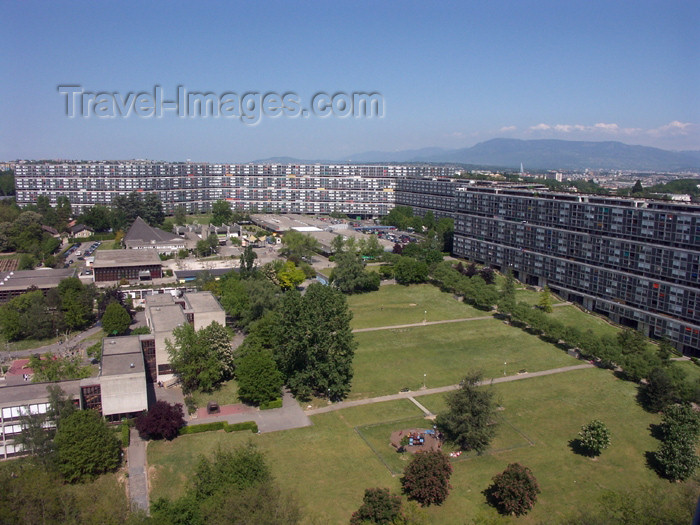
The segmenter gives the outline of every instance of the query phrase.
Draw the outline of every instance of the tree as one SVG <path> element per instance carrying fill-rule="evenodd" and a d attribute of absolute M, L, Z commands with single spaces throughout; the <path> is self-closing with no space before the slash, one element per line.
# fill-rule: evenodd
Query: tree
<path fill-rule="evenodd" d="M 352 525 L 360 525 L 369 523 L 376 524 L 384 524 L 391 525 L 402 519 L 402 515 L 401 508 L 402 504 L 400 496 L 392 494 L 389 489 L 383 488 L 371 488 L 364 491 L 363 503 L 358 510 L 353 513 L 349 523 Z"/>
<path fill-rule="evenodd" d="M 494 436 L 496 431 L 495 419 L 495 409 L 492 390 L 479 386 L 482 379 L 482 372 L 469 372 L 460 383 L 460 388 L 447 395 L 447 411 L 439 414 L 436 419 L 436 425 L 445 436 L 446 440 L 455 444 L 463 450 L 474 450 L 479 454 L 486 450 Z"/>
<path fill-rule="evenodd" d="M 283 382 L 282 374 L 278 369 L 270 351 L 264 348 L 250 350 L 239 360 L 236 370 L 236 377 L 238 381 L 238 395 L 243 400 L 258 404 L 264 404 L 279 399 Z"/>
<path fill-rule="evenodd" d="M 422 506 L 428 506 L 432 504 L 441 505 L 447 497 L 451 487 L 449 481 L 452 472 L 452 468 L 446 455 L 439 451 L 421 451 L 416 453 L 410 463 L 406 466 L 401 482 L 403 491 L 409 499 L 417 500 Z"/>
<path fill-rule="evenodd" d="M 680 480 L 685 480 L 693 476 L 694 472 L 700 465 L 700 459 L 696 453 L 696 448 L 700 434 L 700 417 L 689 404 L 668 406 L 662 419 L 661 430 L 663 441 L 659 449 L 653 455 L 659 474 L 673 481 Z"/>
<path fill-rule="evenodd" d="M 608 448 L 611 442 L 611 438 L 610 431 L 604 423 L 598 420 L 593 420 L 587 424 L 584 425 L 578 435 L 578 443 L 583 451 L 588 455 L 593 456 L 598 456 L 604 449 Z"/>
<path fill-rule="evenodd" d="M 174 343 L 166 338 L 166 348 L 170 358 L 170 364 L 182 382 L 182 387 L 185 394 L 198 390 L 211 391 L 223 379 L 223 367 L 216 353 L 199 339 L 198 334 L 190 324 L 185 324 L 173 329 Z"/>
<path fill-rule="evenodd" d="M 631 190 L 631 194 L 634 195 L 636 194 L 639 195 L 644 193 L 644 189 L 642 185 L 641 180 L 637 180 Z"/>
<path fill-rule="evenodd" d="M 504 312 L 511 312 L 516 303 L 516 290 L 515 279 L 512 270 L 509 268 L 506 273 L 504 282 L 502 287 L 498 305 L 500 310 Z"/>
<path fill-rule="evenodd" d="M 174 211 L 174 220 L 175 224 L 179 226 L 186 224 L 186 208 L 182 205 L 178 205 Z"/>
<path fill-rule="evenodd" d="M 478 274 L 484 281 L 488 285 L 494 284 L 495 280 L 495 272 L 491 267 L 487 266 L 481 269 Z"/>
<path fill-rule="evenodd" d="M 232 211 L 230 206 L 228 202 L 224 200 L 218 200 L 212 204 L 212 224 L 219 226 L 223 224 L 230 224 L 232 216 Z"/>
<path fill-rule="evenodd" d="M 504 471 L 493 478 L 493 483 L 485 492 L 488 498 L 503 514 L 520 515 L 526 514 L 535 504 L 538 495 L 541 491 L 537 482 L 530 469 L 517 463 L 511 463 Z"/>
<path fill-rule="evenodd" d="M 359 255 L 353 252 L 340 252 L 335 257 L 336 266 L 331 273 L 330 280 L 334 287 L 347 294 L 360 293 L 368 291 L 374 291 L 378 289 L 380 284 L 380 280 L 379 275 L 375 272 L 366 271 L 364 263 Z"/>
<path fill-rule="evenodd" d="M 239 265 L 240 269 L 240 274 L 242 278 L 249 276 L 254 272 L 255 266 L 255 259 L 257 259 L 257 255 L 249 243 L 244 249 L 240 257 L 240 261 Z"/>
<path fill-rule="evenodd" d="M 128 329 L 131 323 L 131 317 L 126 309 L 122 305 L 117 302 L 112 302 L 108 304 L 102 317 L 102 327 L 106 335 L 109 336 L 123 335 Z"/>
<path fill-rule="evenodd" d="M 679 392 L 667 368 L 656 367 L 649 373 L 646 384 L 640 385 L 640 400 L 645 408 L 652 412 L 658 412 L 663 410 L 677 399 Z"/>
<path fill-rule="evenodd" d="M 201 456 L 195 470 L 192 488 L 195 495 L 199 498 L 208 498 L 229 485 L 238 489 L 242 489 L 272 480 L 272 476 L 263 454 L 250 441 L 247 445 L 224 451 L 220 449 L 215 450 L 212 458 Z"/>
<path fill-rule="evenodd" d="M 551 293 L 548 287 L 546 285 L 540 293 L 540 297 L 539 300 L 538 305 L 541 310 L 546 313 L 550 313 L 553 311 L 552 304 L 552 300 Z"/>
<path fill-rule="evenodd" d="M 426 281 L 428 276 L 428 266 L 425 262 L 419 261 L 411 257 L 402 256 L 395 265 L 394 269 L 394 273 L 397 283 L 405 285 L 417 283 L 422 283 Z"/>
<path fill-rule="evenodd" d="M 178 403 L 172 405 L 164 401 L 159 400 L 146 411 L 139 415 L 136 420 L 135 427 L 142 436 L 146 436 L 152 439 L 162 439 L 173 440 L 178 434 L 178 430 L 185 425 L 183 405 Z"/>
<path fill-rule="evenodd" d="M 57 453 L 57 466 L 59 471 L 68 482 L 72 483 L 90 480 L 103 473 L 112 471 L 120 465 L 120 445 L 113 432 L 109 429 L 99 413 L 91 410 L 79 410 L 60 420 L 55 438 L 55 445 Z"/>
<path fill-rule="evenodd" d="M 275 348 L 275 359 L 293 393 L 304 398 L 312 394 L 327 396 L 331 399 L 342 399 L 348 394 L 353 373 L 352 362 L 356 345 L 350 326 L 351 314 L 345 296 L 337 290 L 319 283 L 313 283 L 308 287 L 303 297 L 295 289 L 286 293 L 279 307 L 277 329 L 277 344 Z"/>
<path fill-rule="evenodd" d="M 291 229 L 282 236 L 283 247 L 280 253 L 289 258 L 301 260 L 305 258 L 310 257 L 320 249 L 320 244 L 316 239 L 310 236 Z"/>
<path fill-rule="evenodd" d="M 295 265 L 293 261 L 287 261 L 283 266 L 281 270 L 277 272 L 277 277 L 280 285 L 283 290 L 288 290 L 297 287 L 305 280 L 306 276 L 303 270 Z"/>
<path fill-rule="evenodd" d="M 222 380 L 230 379 L 233 375 L 235 369 L 234 356 L 234 352 L 231 343 L 231 335 L 228 329 L 217 322 L 213 321 L 207 326 L 201 329 L 196 333 L 200 344 L 215 356 L 221 366 Z"/>

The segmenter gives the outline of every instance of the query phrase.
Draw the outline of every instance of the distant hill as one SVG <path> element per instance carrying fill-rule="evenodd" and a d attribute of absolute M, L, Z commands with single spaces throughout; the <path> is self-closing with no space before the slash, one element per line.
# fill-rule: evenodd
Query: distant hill
<path fill-rule="evenodd" d="M 601 142 L 581 141 L 547 140 L 494 139 L 466 148 L 449 150 L 438 148 L 430 148 L 392 152 L 371 151 L 350 156 L 352 162 L 446 162 L 519 168 L 521 162 L 527 169 L 613 169 L 632 170 L 677 171 L 692 169 L 700 169 L 700 151 L 685 151 L 677 152 L 642 146 L 635 146 L 613 141 Z"/>

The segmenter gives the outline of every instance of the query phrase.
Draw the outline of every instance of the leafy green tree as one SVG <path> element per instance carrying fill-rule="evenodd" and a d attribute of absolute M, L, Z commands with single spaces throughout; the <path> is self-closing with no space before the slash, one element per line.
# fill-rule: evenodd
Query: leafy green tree
<path fill-rule="evenodd" d="M 582 427 L 578 435 L 578 443 L 583 451 L 588 455 L 592 456 L 596 456 L 600 455 L 602 451 L 610 446 L 611 440 L 611 435 L 609 430 L 605 424 L 598 420 L 593 420 Z"/>
<path fill-rule="evenodd" d="M 649 374 L 646 384 L 640 385 L 640 399 L 643 406 L 652 412 L 658 412 L 663 410 L 675 401 L 679 396 L 679 392 L 668 369 L 664 367 L 655 367 Z"/>
<path fill-rule="evenodd" d="M 546 313 L 550 313 L 553 311 L 552 304 L 552 297 L 549 289 L 546 285 L 540 293 L 540 297 L 539 300 L 538 305 L 541 310 Z"/>
<path fill-rule="evenodd" d="M 33 382 L 53 382 L 74 379 L 82 379 L 90 376 L 91 372 L 90 368 L 82 365 L 80 358 L 76 357 L 57 357 L 49 352 L 40 357 L 37 353 L 30 357 L 29 366 L 34 371 Z"/>
<path fill-rule="evenodd" d="M 525 514 L 532 509 L 537 500 L 537 496 L 541 491 L 538 483 L 530 469 L 517 463 L 511 463 L 504 471 L 493 478 L 493 483 L 485 492 L 489 501 L 495 505 L 501 513 L 518 516 Z"/>
<path fill-rule="evenodd" d="M 244 249 L 240 257 L 240 262 L 239 264 L 241 277 L 245 278 L 246 277 L 252 275 L 255 269 L 255 260 L 257 259 L 257 255 L 249 243 Z"/>
<path fill-rule="evenodd" d="M 696 442 L 689 439 L 685 436 L 679 435 L 663 441 L 659 449 L 654 454 L 654 458 L 660 475 L 672 481 L 682 481 L 691 478 L 700 464 L 700 459 L 696 453 Z"/>
<path fill-rule="evenodd" d="M 257 350 L 248 351 L 237 363 L 236 374 L 238 385 L 238 395 L 242 400 L 258 404 L 263 404 L 280 398 L 283 378 L 269 350 L 262 348 Z"/>
<path fill-rule="evenodd" d="M 403 519 L 401 510 L 402 504 L 400 496 L 393 494 L 387 488 L 371 488 L 364 491 L 363 503 L 358 510 L 353 513 L 350 522 L 351 525 L 376 524 L 384 524 L 389 525 L 394 524 Z"/>
<path fill-rule="evenodd" d="M 120 465 L 120 445 L 113 432 L 109 429 L 99 413 L 91 410 L 79 410 L 60 420 L 55 438 L 55 443 L 57 454 L 57 466 L 59 471 L 68 482 L 72 483 L 90 480 L 101 474 L 115 470 Z"/>
<path fill-rule="evenodd" d="M 272 480 L 272 475 L 263 455 L 252 442 L 245 445 L 229 450 L 216 449 L 212 458 L 201 456 L 196 467 L 192 487 L 194 492 L 199 499 L 209 497 L 228 486 L 233 486 L 239 490 Z"/>
<path fill-rule="evenodd" d="M 496 432 L 494 395 L 491 389 L 479 386 L 482 380 L 482 372 L 469 372 L 460 383 L 460 388 L 452 392 L 446 398 L 447 410 L 436 417 L 436 425 L 444 435 L 446 440 L 455 444 L 463 450 L 475 450 L 478 454 L 487 449 Z"/>
<path fill-rule="evenodd" d="M 281 287 L 284 290 L 288 290 L 297 287 L 305 280 L 306 276 L 303 270 L 295 265 L 293 261 L 287 261 L 283 266 L 281 270 L 277 272 L 277 277 Z"/>
<path fill-rule="evenodd" d="M 221 367 L 222 375 L 224 380 L 231 378 L 235 370 L 234 353 L 231 343 L 231 335 L 227 328 L 215 321 L 198 331 L 197 335 L 200 345 L 205 348 L 215 356 Z"/>
<path fill-rule="evenodd" d="M 336 235 L 331 242 L 331 250 L 334 255 L 336 255 L 344 251 L 345 243 L 344 237 L 341 235 Z"/>
<path fill-rule="evenodd" d="M 356 254 L 352 252 L 341 252 L 335 256 L 336 265 L 331 274 L 330 279 L 331 283 L 342 292 L 347 294 L 358 293 L 377 290 L 380 284 L 380 279 L 378 273 L 365 270 L 365 265 L 361 258 Z"/>
<path fill-rule="evenodd" d="M 231 221 L 233 213 L 230 206 L 228 202 L 224 200 L 217 200 L 212 206 L 212 224 L 219 226 L 223 224 L 229 224 Z"/>
<path fill-rule="evenodd" d="M 441 505 L 447 497 L 451 488 L 449 481 L 452 473 L 452 468 L 446 455 L 439 451 L 421 451 L 416 453 L 411 461 L 406 467 L 401 481 L 402 489 L 409 499 L 417 500 L 422 506 Z"/>
<path fill-rule="evenodd" d="M 394 267 L 394 273 L 397 283 L 405 285 L 411 284 L 422 283 L 426 281 L 428 277 L 428 266 L 425 262 L 419 261 L 411 257 L 402 256 Z"/>
<path fill-rule="evenodd" d="M 353 375 L 352 362 L 356 346 L 350 326 L 351 313 L 344 295 L 338 291 L 315 282 L 308 287 L 303 297 L 295 290 L 288 291 L 280 302 L 277 343 L 275 350 L 275 359 L 286 380 L 287 384 L 295 395 L 304 398 L 312 394 L 327 396 L 331 399 L 343 399 L 350 390 L 350 383 Z"/>
<path fill-rule="evenodd" d="M 294 230 L 286 231 L 282 238 L 283 247 L 280 253 L 288 258 L 301 260 L 312 256 L 320 250 L 320 244 L 316 239 L 310 236 Z"/>
<path fill-rule="evenodd" d="M 633 195 L 639 195 L 644 193 L 644 189 L 640 180 L 637 180 L 632 188 L 631 193 Z"/>
<path fill-rule="evenodd" d="M 223 376 L 223 369 L 215 354 L 201 345 L 194 329 L 189 323 L 178 327 L 173 330 L 174 342 L 166 338 L 166 348 L 170 357 L 170 364 L 182 383 L 183 392 L 187 394 L 197 390 L 212 391 L 215 385 L 221 381 Z"/>
<path fill-rule="evenodd" d="M 184 205 L 179 205 L 175 207 L 174 214 L 174 221 L 176 225 L 181 226 L 186 224 L 186 209 Z"/>
<path fill-rule="evenodd" d="M 101 320 L 103 330 L 107 336 L 125 335 L 131 324 L 132 319 L 128 312 L 122 305 L 117 302 L 110 302 L 107 306 Z"/>
<path fill-rule="evenodd" d="M 506 273 L 504 282 L 502 287 L 498 304 L 499 310 L 506 312 L 510 312 L 515 307 L 516 301 L 516 290 L 515 279 L 512 270 L 508 269 Z"/>
<path fill-rule="evenodd" d="M 107 206 L 101 205 L 95 205 L 88 208 L 84 209 L 80 216 L 79 215 L 76 222 L 84 224 L 96 232 L 107 232 L 110 228 L 112 219 L 110 210 Z"/>

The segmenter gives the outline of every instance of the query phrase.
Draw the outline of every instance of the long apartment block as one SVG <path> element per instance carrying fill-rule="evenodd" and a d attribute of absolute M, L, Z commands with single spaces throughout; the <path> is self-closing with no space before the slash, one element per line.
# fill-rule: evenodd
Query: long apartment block
<path fill-rule="evenodd" d="M 96 204 L 110 205 L 115 196 L 128 194 L 133 191 L 157 192 L 167 213 L 172 213 L 177 206 L 184 206 L 189 213 L 207 211 L 215 201 L 223 199 L 231 203 L 232 208 L 284 213 L 326 213 L 337 212 L 368 216 L 386 215 L 394 207 L 396 182 L 400 178 L 446 177 L 455 173 L 452 168 L 429 166 L 330 165 L 232 164 L 131 162 L 67 163 L 25 163 L 15 164 L 17 202 L 21 205 L 34 203 L 39 195 L 46 195 L 53 204 L 60 195 L 67 196 L 76 212 Z"/>
<path fill-rule="evenodd" d="M 504 270 L 511 268 L 517 278 L 528 284 L 540 286 L 547 285 L 566 299 L 580 304 L 587 309 L 607 315 L 615 322 L 642 330 L 646 335 L 656 338 L 668 337 L 683 353 L 700 356 L 700 205 L 592 196 L 508 188 L 463 187 L 456 191 L 454 254 Z"/>

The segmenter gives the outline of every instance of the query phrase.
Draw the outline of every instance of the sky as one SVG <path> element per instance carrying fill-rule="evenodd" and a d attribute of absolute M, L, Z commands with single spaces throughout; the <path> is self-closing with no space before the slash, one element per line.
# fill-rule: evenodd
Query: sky
<path fill-rule="evenodd" d="M 170 161 L 246 162 L 275 156 L 341 160 L 369 150 L 395 151 L 427 147 L 462 148 L 497 137 L 528 139 L 612 140 L 673 150 L 700 149 L 700 3 L 696 1 L 605 0 L 413 2 L 46 2 L 0 0 L 0 71 L 0 159 L 148 159 Z M 219 115 L 202 115 L 201 106 L 174 105 L 179 92 L 209 93 Z M 374 93 L 382 114 L 364 115 L 353 105 L 355 93 Z M 158 112 L 154 89 L 173 105 Z"/>

